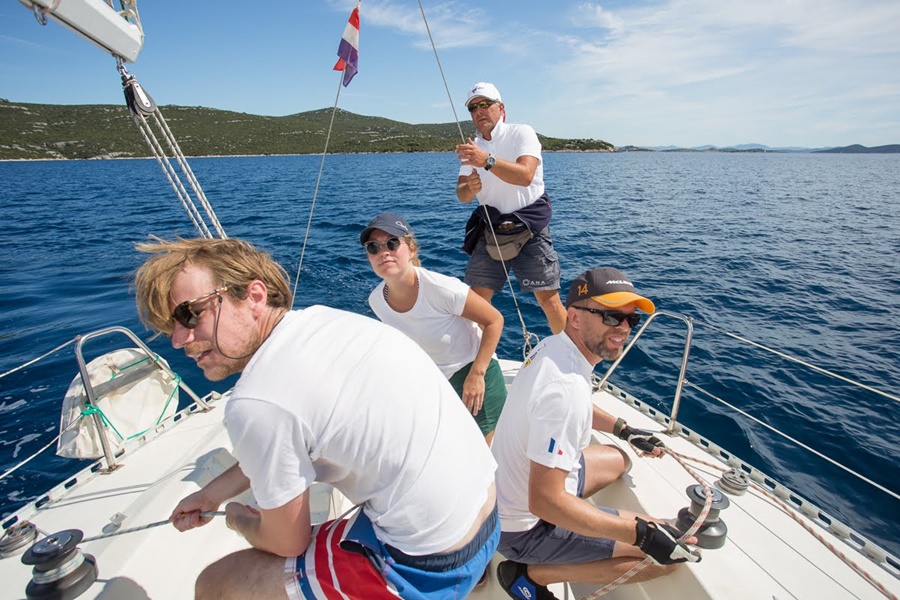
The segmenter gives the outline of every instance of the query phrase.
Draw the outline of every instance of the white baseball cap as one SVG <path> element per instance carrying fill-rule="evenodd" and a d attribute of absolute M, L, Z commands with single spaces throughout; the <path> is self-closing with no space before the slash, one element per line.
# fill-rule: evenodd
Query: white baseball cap
<path fill-rule="evenodd" d="M 493 84 L 484 82 L 477 82 L 468 92 L 466 103 L 468 105 L 472 98 L 477 97 L 483 97 L 488 100 L 499 102 L 503 102 L 499 91 Z"/>

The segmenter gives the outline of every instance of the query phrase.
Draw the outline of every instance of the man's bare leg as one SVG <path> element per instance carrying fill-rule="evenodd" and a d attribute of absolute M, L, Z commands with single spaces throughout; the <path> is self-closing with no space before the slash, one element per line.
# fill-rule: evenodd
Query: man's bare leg
<path fill-rule="evenodd" d="M 558 290 L 543 290 L 534 292 L 537 301 L 544 313 L 546 317 L 552 333 L 555 334 L 562 332 L 565 327 L 567 318 L 566 309 L 563 307 Z"/>

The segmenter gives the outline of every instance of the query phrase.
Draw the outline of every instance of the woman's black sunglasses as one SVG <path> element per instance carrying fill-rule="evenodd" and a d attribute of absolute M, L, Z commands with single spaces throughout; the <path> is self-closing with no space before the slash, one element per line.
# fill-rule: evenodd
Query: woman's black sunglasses
<path fill-rule="evenodd" d="M 382 247 L 386 247 L 390 251 L 396 251 L 402 243 L 400 239 L 396 237 L 391 237 L 385 242 L 369 241 L 363 244 L 367 252 L 371 255 L 376 255 L 381 251 Z"/>

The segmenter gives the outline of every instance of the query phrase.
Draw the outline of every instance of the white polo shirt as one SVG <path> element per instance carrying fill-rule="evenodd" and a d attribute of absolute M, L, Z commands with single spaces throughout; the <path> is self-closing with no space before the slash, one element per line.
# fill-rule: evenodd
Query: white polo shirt
<path fill-rule="evenodd" d="M 543 164 L 541 153 L 542 146 L 532 126 L 520 124 L 509 124 L 499 121 L 491 133 L 491 141 L 486 140 L 478 133 L 474 141 L 476 145 L 498 158 L 514 162 L 521 156 L 532 156 L 539 159 L 531 185 L 525 187 L 506 183 L 491 172 L 479 167 L 461 166 L 458 176 L 468 176 L 474 167 L 479 173 L 482 184 L 482 190 L 477 197 L 480 203 L 496 207 L 502 214 L 508 214 L 532 204 L 544 193 Z"/>

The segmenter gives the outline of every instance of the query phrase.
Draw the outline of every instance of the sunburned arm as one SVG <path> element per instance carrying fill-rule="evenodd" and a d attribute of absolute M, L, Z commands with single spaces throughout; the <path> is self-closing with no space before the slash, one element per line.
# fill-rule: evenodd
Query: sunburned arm
<path fill-rule="evenodd" d="M 592 415 L 592 428 L 597 431 L 609 433 L 612 433 L 617 418 L 600 408 L 594 405 Z"/>
<path fill-rule="evenodd" d="M 525 187 L 531 185 L 540 159 L 532 156 L 524 155 L 518 157 L 515 162 L 495 157 L 496 163 L 490 172 L 503 181 L 510 184 Z"/>
<path fill-rule="evenodd" d="M 498 345 L 504 324 L 504 319 L 500 312 L 487 301 L 473 291 L 469 289 L 462 314 L 463 317 L 478 324 L 482 329 L 482 339 L 477 353 L 473 363 L 472 371 L 476 371 L 483 376 Z"/>
<path fill-rule="evenodd" d="M 257 511 L 245 505 L 233 502 L 226 505 L 226 522 L 229 528 L 239 532 L 253 547 L 280 556 L 289 557 L 301 554 L 306 550 L 311 538 L 311 519 L 309 505 L 309 489 L 284 505 L 274 509 L 262 509 Z"/>
<path fill-rule="evenodd" d="M 636 524 L 632 519 L 613 515 L 600 510 L 585 501 L 566 491 L 565 484 L 567 473 L 561 469 L 551 468 L 531 461 L 529 480 L 529 510 L 539 518 L 573 532 L 592 537 L 600 537 L 617 540 L 629 544 L 634 544 L 636 536 Z"/>

